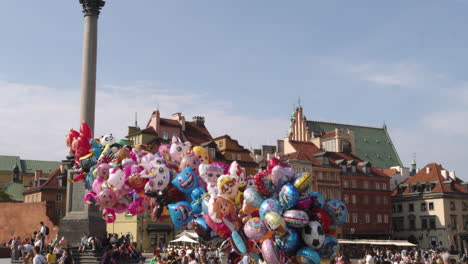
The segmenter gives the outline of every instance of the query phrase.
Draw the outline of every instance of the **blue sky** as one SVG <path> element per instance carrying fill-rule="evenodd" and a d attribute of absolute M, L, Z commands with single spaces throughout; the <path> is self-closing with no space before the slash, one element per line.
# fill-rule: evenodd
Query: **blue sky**
<path fill-rule="evenodd" d="M 438 162 L 468 180 L 463 158 L 468 144 L 468 78 L 467 74 L 468 48 L 468 1 L 459 0 L 417 1 L 241 1 L 158 1 L 148 0 L 126 1 L 109 0 L 103 8 L 99 24 L 98 87 L 96 133 L 112 132 L 123 136 L 127 125 L 133 122 L 134 112 L 139 112 L 139 124 L 146 124 L 150 114 L 158 105 L 165 116 L 179 110 L 189 116 L 197 114 L 206 115 L 208 126 L 215 136 L 229 132 L 244 145 L 256 147 L 284 136 L 293 106 L 300 97 L 308 119 L 376 126 L 381 126 L 384 120 L 389 127 L 392 138 L 403 161 L 408 165 L 415 152 L 420 167 L 429 162 Z M 28 146 L 16 146 L 10 142 L 1 142 L 11 150 L 1 154 L 17 154 L 29 158 L 60 159 L 64 154 L 63 136 L 70 127 L 77 127 L 83 26 L 83 19 L 78 1 L 51 0 L 47 1 L 23 0 L 2 2 L 4 12 L 0 18 L 2 40 L 0 44 L 0 88 L 8 100 L 0 103 L 2 130 L 13 136 L 22 135 Z M 51 150 L 44 154 L 31 138 L 51 146 Z M 34 132 L 25 132 L 30 125 L 36 127 Z M 259 123 L 263 130 L 252 133 Z"/>

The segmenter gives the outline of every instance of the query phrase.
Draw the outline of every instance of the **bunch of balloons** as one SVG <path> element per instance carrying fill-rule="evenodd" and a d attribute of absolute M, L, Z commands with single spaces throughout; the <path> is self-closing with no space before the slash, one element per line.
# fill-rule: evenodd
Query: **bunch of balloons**
<path fill-rule="evenodd" d="M 104 220 L 109 223 L 115 221 L 116 214 L 127 212 L 136 215 L 149 211 L 153 219 L 162 220 L 170 216 L 175 229 L 191 223 L 203 243 L 217 238 L 227 240 L 232 253 L 228 255 L 232 263 L 237 263 L 245 254 L 256 259 L 263 259 L 268 263 L 286 263 L 289 258 L 296 258 L 297 262 L 317 264 L 333 259 L 338 251 L 338 244 L 335 238 L 336 228 L 345 222 L 348 213 L 346 206 L 343 202 L 336 200 L 326 202 L 319 192 L 309 192 L 312 176 L 307 172 L 298 174 L 286 163 L 274 157 L 269 160 L 268 168 L 253 176 L 246 177 L 245 170 L 235 161 L 230 164 L 212 162 L 206 149 L 199 146 L 192 147 L 190 142 L 183 142 L 174 136 L 171 145 L 161 145 L 157 153 L 148 152 L 141 147 L 132 148 L 123 141 L 116 143 L 111 134 L 97 139 L 92 138 L 89 128 L 86 124 L 81 124 L 80 133 L 72 129 L 65 139 L 75 159 L 75 169 L 80 170 L 79 176 L 73 180 L 84 180 L 88 191 L 83 200 L 89 204 L 95 204 L 101 208 Z"/>

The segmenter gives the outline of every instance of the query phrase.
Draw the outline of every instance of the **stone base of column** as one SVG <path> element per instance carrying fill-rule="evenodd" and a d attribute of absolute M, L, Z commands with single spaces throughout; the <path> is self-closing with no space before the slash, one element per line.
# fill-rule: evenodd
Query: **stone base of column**
<path fill-rule="evenodd" d="M 98 237 L 102 242 L 105 238 L 106 234 L 106 224 L 101 217 L 95 217 L 90 216 L 81 218 L 76 217 L 70 218 L 65 217 L 59 221 L 59 239 L 63 236 L 69 243 L 69 247 L 75 247 L 79 246 L 80 241 L 83 234 L 84 233 Z"/>

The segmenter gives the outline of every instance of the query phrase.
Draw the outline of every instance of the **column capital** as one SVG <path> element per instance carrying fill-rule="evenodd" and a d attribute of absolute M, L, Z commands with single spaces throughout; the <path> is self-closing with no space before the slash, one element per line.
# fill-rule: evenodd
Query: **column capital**
<path fill-rule="evenodd" d="M 80 3 L 83 7 L 83 12 L 84 16 L 99 16 L 100 12 L 100 9 L 105 5 L 105 1 L 101 0 L 79 0 Z"/>

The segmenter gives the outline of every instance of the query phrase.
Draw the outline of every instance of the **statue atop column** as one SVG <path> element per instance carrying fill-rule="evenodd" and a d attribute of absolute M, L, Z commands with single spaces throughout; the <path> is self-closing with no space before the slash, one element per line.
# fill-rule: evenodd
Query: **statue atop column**
<path fill-rule="evenodd" d="M 100 12 L 100 9 L 105 5 L 105 1 L 101 0 L 79 0 L 83 7 L 83 12 L 84 16 L 99 16 Z"/>

